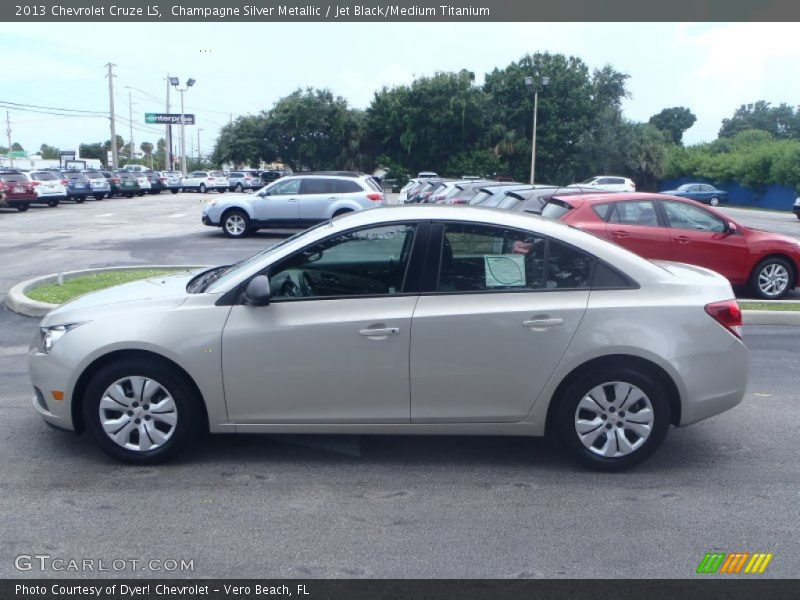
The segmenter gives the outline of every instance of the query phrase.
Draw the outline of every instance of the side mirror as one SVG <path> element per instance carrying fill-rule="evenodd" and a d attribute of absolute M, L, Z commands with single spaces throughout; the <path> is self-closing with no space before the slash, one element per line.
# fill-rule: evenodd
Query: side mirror
<path fill-rule="evenodd" d="M 244 301 L 246 305 L 253 306 L 264 306 L 269 304 L 271 296 L 269 281 L 267 275 L 259 275 L 250 280 L 244 294 Z"/>
<path fill-rule="evenodd" d="M 726 231 L 729 235 L 733 235 L 737 233 L 738 230 L 737 225 L 731 222 L 727 222 L 727 229 Z"/>

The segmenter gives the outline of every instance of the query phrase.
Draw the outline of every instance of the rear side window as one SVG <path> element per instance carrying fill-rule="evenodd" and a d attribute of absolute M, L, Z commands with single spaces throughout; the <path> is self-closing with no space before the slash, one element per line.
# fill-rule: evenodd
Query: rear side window
<path fill-rule="evenodd" d="M 543 217 L 554 219 L 560 219 L 568 213 L 573 207 L 566 202 L 556 199 L 550 199 L 545 205 L 541 213 Z"/>
<path fill-rule="evenodd" d="M 359 184 L 354 181 L 350 180 L 338 180 L 338 188 L 341 193 L 356 193 L 363 192 L 363 190 Z"/>
<path fill-rule="evenodd" d="M 596 204 L 592 206 L 592 209 L 598 217 L 605 221 L 608 217 L 610 212 L 613 207 L 612 203 L 606 203 L 602 204 Z"/>
<path fill-rule="evenodd" d="M 338 193 L 337 180 L 318 178 L 306 178 L 301 180 L 300 189 L 300 194 L 323 194 Z"/>
<path fill-rule="evenodd" d="M 528 232 L 482 225 L 464 224 L 447 224 L 445 228 L 437 288 L 438 292 L 469 292 L 589 288 L 594 258 L 566 244 Z"/>
<path fill-rule="evenodd" d="M 608 220 L 609 222 L 614 223 L 643 226 L 651 226 L 655 227 L 659 226 L 658 220 L 653 201 L 627 201 L 614 203 L 614 211 Z"/>

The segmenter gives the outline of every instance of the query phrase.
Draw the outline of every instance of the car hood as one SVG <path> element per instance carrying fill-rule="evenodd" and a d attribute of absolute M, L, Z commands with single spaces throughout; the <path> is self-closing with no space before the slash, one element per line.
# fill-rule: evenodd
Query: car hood
<path fill-rule="evenodd" d="M 86 294 L 62 305 L 47 314 L 41 322 L 41 326 L 48 326 L 96 320 L 102 318 L 118 316 L 127 318 L 133 313 L 145 311 L 170 309 L 179 306 L 187 297 L 186 285 L 192 277 L 205 269 L 198 269 L 191 272 L 152 278 L 128 283 Z"/>

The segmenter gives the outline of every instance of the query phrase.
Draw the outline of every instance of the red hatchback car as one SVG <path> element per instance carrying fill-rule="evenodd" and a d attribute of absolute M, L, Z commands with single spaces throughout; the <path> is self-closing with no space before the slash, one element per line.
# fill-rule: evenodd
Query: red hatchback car
<path fill-rule="evenodd" d="M 706 267 L 725 276 L 735 285 L 748 285 L 755 295 L 764 299 L 779 299 L 800 283 L 800 241 L 787 236 L 745 227 L 712 208 L 691 200 L 662 194 L 634 193 L 607 193 L 554 198 L 543 208 L 542 216 L 555 218 L 616 243 L 645 258 L 675 261 Z"/>
<path fill-rule="evenodd" d="M 0 205 L 4 205 L 10 208 L 15 208 L 21 212 L 27 210 L 32 202 L 36 201 L 37 197 L 34 184 L 27 179 L 23 174 L 17 171 L 0 171 L 0 179 L 3 183 L 3 193 L 5 197 Z"/>

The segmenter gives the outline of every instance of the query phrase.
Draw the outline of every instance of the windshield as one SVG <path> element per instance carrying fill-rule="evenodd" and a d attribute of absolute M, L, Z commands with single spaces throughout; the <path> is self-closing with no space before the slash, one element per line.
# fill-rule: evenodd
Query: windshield
<path fill-rule="evenodd" d="M 49 181 L 58 179 L 53 173 L 49 172 L 35 172 L 31 174 L 35 180 L 44 181 Z"/>
<path fill-rule="evenodd" d="M 598 178 L 593 177 L 579 183 L 582 185 L 585 184 L 590 184 L 594 182 Z"/>
<path fill-rule="evenodd" d="M 248 258 L 227 267 L 217 272 L 213 278 L 206 282 L 206 286 L 193 291 L 200 292 L 208 290 L 210 292 L 216 292 L 229 281 L 236 277 L 256 263 L 267 257 L 286 245 L 311 232 L 326 226 L 331 226 L 331 220 L 326 220 L 306 230 L 297 233 L 266 249 Z M 221 269 L 218 266 L 214 269 Z"/>

